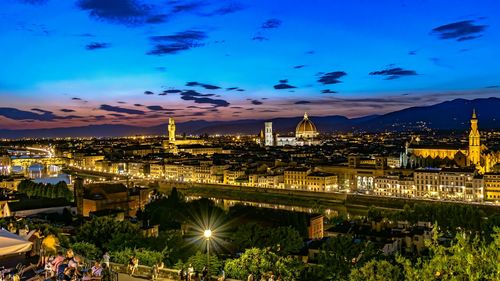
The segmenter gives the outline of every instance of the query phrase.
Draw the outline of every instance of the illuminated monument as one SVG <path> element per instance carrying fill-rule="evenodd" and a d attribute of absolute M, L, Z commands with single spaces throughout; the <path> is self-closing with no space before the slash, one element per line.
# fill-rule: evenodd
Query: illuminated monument
<path fill-rule="evenodd" d="M 168 136 L 168 140 L 164 140 L 163 142 L 163 146 L 166 151 L 173 153 L 178 153 L 179 149 L 179 146 L 200 145 L 203 145 L 207 143 L 204 140 L 200 139 L 192 138 L 188 138 L 184 137 L 183 139 L 177 139 L 176 136 L 176 126 L 175 121 L 173 117 L 169 117 L 168 128 L 167 126 Z"/>
<path fill-rule="evenodd" d="M 309 120 L 308 116 L 306 112 L 302 121 L 300 121 L 296 128 L 296 131 L 295 135 L 297 140 L 309 140 L 313 139 L 318 136 L 318 132 L 313 122 Z"/>
<path fill-rule="evenodd" d="M 454 160 L 457 165 L 462 166 L 475 166 L 480 173 L 490 172 L 492 170 L 493 166 L 500 162 L 500 151 L 491 151 L 485 146 L 480 144 L 480 133 L 478 129 L 478 120 L 474 109 L 471 117 L 470 124 L 469 141 L 468 146 L 461 147 L 451 146 L 424 146 L 413 143 L 413 140 L 407 144 L 403 162 L 409 163 L 412 165 L 420 159 L 428 158 L 433 159 L 450 160 Z"/>
<path fill-rule="evenodd" d="M 304 118 L 298 124 L 295 131 L 295 135 L 282 135 L 276 134 L 276 136 L 273 136 L 272 129 L 272 122 L 265 122 L 265 129 L 264 142 L 266 146 L 273 145 L 280 146 L 284 146 L 288 145 L 293 146 L 314 145 L 321 144 L 316 138 L 319 134 L 318 130 L 307 114 L 308 113 L 304 113 Z"/>
<path fill-rule="evenodd" d="M 173 144 L 174 142 L 175 144 L 176 137 L 176 127 L 174 119 L 171 117 L 170 116 L 168 126 L 168 130 L 169 142 Z"/>

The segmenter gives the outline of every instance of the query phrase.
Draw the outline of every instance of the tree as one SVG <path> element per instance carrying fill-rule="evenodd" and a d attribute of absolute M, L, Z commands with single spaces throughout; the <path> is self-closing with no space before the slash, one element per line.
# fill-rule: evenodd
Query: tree
<path fill-rule="evenodd" d="M 302 238 L 297 230 L 289 226 L 287 227 L 279 227 L 270 229 L 268 241 L 266 246 L 270 246 L 272 250 L 282 255 L 288 255 L 292 253 L 296 253 L 301 250 L 304 245 Z"/>
<path fill-rule="evenodd" d="M 254 274 L 255 280 L 260 280 L 260 276 L 261 276 L 271 273 L 278 275 L 285 281 L 290 281 L 299 280 L 301 274 L 305 265 L 299 260 L 289 257 L 281 257 L 267 249 L 251 248 L 253 249 L 247 249 L 238 259 L 227 260 L 225 267 L 225 271 L 228 277 L 243 280 L 245 280 L 250 273 Z"/>
<path fill-rule="evenodd" d="M 243 280 L 251 273 L 256 277 L 268 272 L 274 270 L 277 259 L 278 261 L 278 256 L 270 251 L 266 249 L 253 248 L 251 249 L 247 249 L 239 258 L 227 261 L 225 267 L 225 271 L 227 275 L 232 278 Z M 256 280 L 260 280 L 259 278 L 255 278 Z"/>
<path fill-rule="evenodd" d="M 265 231 L 263 227 L 256 223 L 249 223 L 241 225 L 233 234 L 232 237 L 234 245 L 237 245 L 238 249 L 242 251 L 249 248 L 259 247 L 263 247 L 263 236 Z"/>
<path fill-rule="evenodd" d="M 196 254 L 188 258 L 187 262 L 186 266 L 187 265 L 191 264 L 195 270 L 201 272 L 206 265 L 207 267 L 207 257 L 206 253 L 203 253 L 199 251 Z M 223 264 L 222 261 L 220 261 L 216 255 L 210 255 L 210 259 L 209 260 L 210 264 L 208 268 L 210 272 L 210 274 L 216 274 L 221 271 L 219 270 L 221 269 Z"/>
<path fill-rule="evenodd" d="M 425 242 L 431 252 L 429 258 L 425 259 L 420 259 L 415 262 L 401 256 L 397 257 L 397 261 L 402 265 L 404 270 L 405 280 L 411 281 L 422 280 L 468 280 L 472 281 L 489 280 L 500 280 L 500 271 L 498 267 L 498 262 L 500 255 L 500 228 L 496 227 L 492 242 L 488 244 L 478 236 L 469 236 L 465 232 L 457 233 L 455 240 L 450 246 L 439 245 L 439 234 L 436 227 L 432 240 Z"/>
<path fill-rule="evenodd" d="M 116 263 L 123 264 L 128 264 L 130 257 L 135 256 L 138 258 L 140 265 L 152 266 L 163 260 L 163 254 L 160 252 L 152 251 L 144 249 L 134 249 L 127 248 L 120 251 L 111 251 L 110 253 L 112 261 Z"/>
<path fill-rule="evenodd" d="M 237 246 L 239 250 L 243 251 L 243 250 L 256 247 L 261 248 L 269 247 L 272 251 L 281 255 L 286 255 L 300 251 L 304 244 L 299 232 L 290 226 L 282 226 L 275 228 L 265 228 L 255 223 L 247 223 L 249 224 L 244 224 L 237 228 L 237 229 L 232 236 L 233 240 L 233 244 Z"/>
<path fill-rule="evenodd" d="M 83 256 L 88 259 L 93 260 L 99 260 L 101 251 L 97 248 L 94 244 L 86 242 L 76 242 L 72 244 L 71 243 L 71 247 L 74 251 L 76 253 Z"/>
<path fill-rule="evenodd" d="M 401 270 L 397 265 L 393 265 L 389 262 L 385 260 L 375 260 L 375 259 L 368 262 L 360 268 L 354 268 L 351 272 L 349 276 L 349 281 L 396 281 L 403 280 Z"/>
<path fill-rule="evenodd" d="M 101 249 L 109 243 L 117 234 L 126 235 L 131 234 L 131 235 L 140 233 L 138 227 L 134 225 L 127 221 L 116 221 L 115 219 L 108 217 L 96 217 L 91 220 L 84 223 L 77 233 L 76 240 L 79 241 L 84 241 L 88 242 L 93 243 Z"/>
<path fill-rule="evenodd" d="M 338 236 L 329 240 L 328 242 L 324 244 L 318 256 L 319 265 L 321 266 L 320 274 L 324 280 L 342 280 L 347 278 L 352 268 L 363 266 L 364 263 L 378 256 L 378 251 L 371 242 L 361 243 L 354 243 L 352 237 L 348 236 Z"/>

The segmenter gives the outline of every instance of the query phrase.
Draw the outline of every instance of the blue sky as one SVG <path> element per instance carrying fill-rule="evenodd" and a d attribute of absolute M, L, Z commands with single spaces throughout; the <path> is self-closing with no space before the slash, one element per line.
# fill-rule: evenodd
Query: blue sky
<path fill-rule="evenodd" d="M 427 105 L 450 99 L 500 96 L 500 50 L 500 4 L 496 1 L 374 1 L 363 0 L 343 1 L 235 1 L 77 0 L 3 0 L 0 11 L 0 128 L 43 128 L 111 123 L 149 126 L 165 122 L 170 115 L 180 121 L 195 120 L 221 120 L 299 116 L 306 110 L 311 115 L 344 115 L 350 117 L 384 113 L 412 106 Z"/>

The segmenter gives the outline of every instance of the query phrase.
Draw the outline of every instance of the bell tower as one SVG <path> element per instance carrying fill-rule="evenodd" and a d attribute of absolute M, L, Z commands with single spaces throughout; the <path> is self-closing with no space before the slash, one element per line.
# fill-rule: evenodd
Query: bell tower
<path fill-rule="evenodd" d="M 480 134 L 478 128 L 478 122 L 476 114 L 475 109 L 473 109 L 472 117 L 470 121 L 469 144 L 469 146 L 468 157 L 471 164 L 478 165 L 480 164 L 481 147 L 480 144 Z"/>
<path fill-rule="evenodd" d="M 169 120 L 168 127 L 169 143 L 175 143 L 176 130 L 176 126 L 175 123 L 174 118 L 170 117 Z"/>

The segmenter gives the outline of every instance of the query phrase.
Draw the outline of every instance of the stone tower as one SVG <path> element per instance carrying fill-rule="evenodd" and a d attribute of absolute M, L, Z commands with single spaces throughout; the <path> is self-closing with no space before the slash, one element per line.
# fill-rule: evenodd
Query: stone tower
<path fill-rule="evenodd" d="M 475 109 L 474 108 L 473 113 L 470 122 L 471 123 L 469 137 L 469 143 L 468 158 L 471 164 L 478 165 L 480 164 L 481 147 L 480 144 L 480 134 L 478 128 L 478 121 L 476 115 Z"/>
<path fill-rule="evenodd" d="M 174 119 L 171 116 L 169 119 L 168 129 L 169 141 L 170 143 L 174 143 L 175 141 L 176 131 L 176 127 Z"/>
<path fill-rule="evenodd" d="M 264 134 L 265 146 L 273 146 L 274 144 L 273 132 L 272 127 L 272 122 L 265 122 L 265 132 Z"/>

